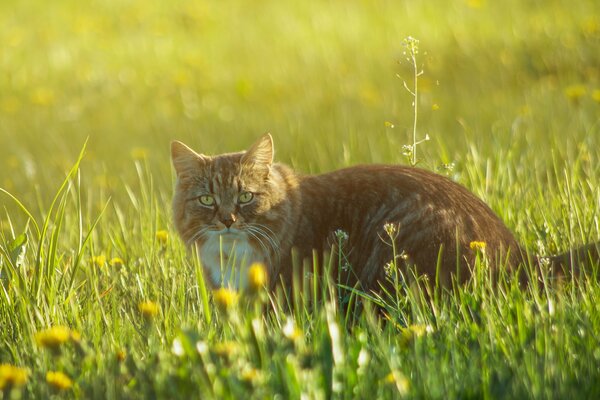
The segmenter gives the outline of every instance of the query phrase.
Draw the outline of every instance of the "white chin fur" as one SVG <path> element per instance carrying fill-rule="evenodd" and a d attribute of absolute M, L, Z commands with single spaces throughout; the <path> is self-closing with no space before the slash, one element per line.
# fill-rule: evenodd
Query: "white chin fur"
<path fill-rule="evenodd" d="M 248 240 L 247 234 L 242 231 L 236 230 L 226 231 L 212 232 L 208 234 L 206 239 L 203 244 L 197 244 L 197 248 L 204 271 L 208 273 L 213 284 L 237 290 L 245 289 L 247 286 L 247 271 L 250 265 L 254 262 L 265 262 L 265 258 L 263 254 L 255 249 Z"/>

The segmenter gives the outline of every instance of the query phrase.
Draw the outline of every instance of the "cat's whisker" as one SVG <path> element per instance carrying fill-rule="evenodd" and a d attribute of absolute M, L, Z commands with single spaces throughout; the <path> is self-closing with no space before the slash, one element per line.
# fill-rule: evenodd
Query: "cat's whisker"
<path fill-rule="evenodd" d="M 248 230 L 248 234 L 257 240 L 263 251 L 266 258 L 270 259 L 269 249 L 268 249 L 267 245 L 265 245 L 260 237 L 255 232 Z"/>
<path fill-rule="evenodd" d="M 251 233 L 255 237 L 259 236 L 265 239 L 271 248 L 274 255 L 279 259 L 280 255 L 280 251 L 277 243 L 272 236 L 268 234 L 265 230 L 260 228 L 257 224 L 248 224 L 246 227 L 248 233 Z"/>

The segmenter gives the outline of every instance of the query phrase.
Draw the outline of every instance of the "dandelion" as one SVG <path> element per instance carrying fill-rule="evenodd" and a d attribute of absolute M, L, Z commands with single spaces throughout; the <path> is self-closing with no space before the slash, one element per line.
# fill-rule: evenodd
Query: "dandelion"
<path fill-rule="evenodd" d="M 407 394 L 410 388 L 410 384 L 408 380 L 401 372 L 394 370 L 387 375 L 383 378 L 383 382 L 390 385 L 395 385 L 399 393 L 403 396 Z"/>
<path fill-rule="evenodd" d="M 581 84 L 577 84 L 575 85 L 571 85 L 564 89 L 564 93 L 568 100 L 576 104 L 587 94 L 587 90 L 585 86 Z"/>
<path fill-rule="evenodd" d="M 123 362 L 126 358 L 126 354 L 125 350 L 118 350 L 115 354 L 116 360 L 119 362 Z"/>
<path fill-rule="evenodd" d="M 48 88 L 38 88 L 32 92 L 30 97 L 31 103 L 42 106 L 48 106 L 53 104 L 55 100 L 55 94 L 53 90 Z"/>
<path fill-rule="evenodd" d="M 80 335 L 78 333 L 71 331 L 68 327 L 62 326 L 55 326 L 48 329 L 36 333 L 35 338 L 36 342 L 41 346 L 49 349 L 56 350 L 62 345 L 75 337 L 75 339 L 80 339 Z"/>
<path fill-rule="evenodd" d="M 140 312 L 145 319 L 150 320 L 157 316 L 159 311 L 159 306 L 157 303 L 150 301 L 145 301 L 138 304 L 138 308 Z"/>
<path fill-rule="evenodd" d="M 235 354 L 238 350 L 238 345 L 235 343 L 237 342 L 229 341 L 219 343 L 215 344 L 212 349 L 213 353 L 219 356 L 224 358 L 228 358 Z"/>
<path fill-rule="evenodd" d="M 102 255 L 97 255 L 99 256 L 93 256 L 92 259 L 92 264 L 99 268 L 103 268 L 106 263 L 106 256 Z"/>
<path fill-rule="evenodd" d="M 144 160 L 148 158 L 148 149 L 144 148 L 133 148 L 131 151 L 131 157 L 135 160 Z"/>
<path fill-rule="evenodd" d="M 164 230 L 160 230 L 156 232 L 155 236 L 158 243 L 162 246 L 166 246 L 168 242 L 168 231 Z"/>
<path fill-rule="evenodd" d="M 66 390 L 71 388 L 73 384 L 72 380 L 65 374 L 59 371 L 49 371 L 46 375 L 46 382 L 51 386 L 59 390 Z"/>
<path fill-rule="evenodd" d="M 471 241 L 469 245 L 470 249 L 473 250 L 477 251 L 484 252 L 486 247 L 486 242 L 482 241 Z"/>
<path fill-rule="evenodd" d="M 29 373 L 26 369 L 9 364 L 0 364 L 0 390 L 9 389 L 16 387 L 23 386 L 27 382 Z"/>
<path fill-rule="evenodd" d="M 109 265 L 112 267 L 119 268 L 123 266 L 124 266 L 124 260 L 118 257 L 114 257 L 109 261 Z"/>
<path fill-rule="evenodd" d="M 261 376 L 261 371 L 255 368 L 250 367 L 246 367 L 242 372 L 240 376 L 241 380 L 247 383 L 251 384 L 256 382 L 260 380 Z"/>
<path fill-rule="evenodd" d="M 248 271 L 248 279 L 249 287 L 251 291 L 256 292 L 264 288 L 267 283 L 267 273 L 264 264 L 260 263 L 253 263 L 250 267 Z"/>
<path fill-rule="evenodd" d="M 233 290 L 225 288 L 221 288 L 213 291 L 213 298 L 217 308 L 223 312 L 227 312 L 237 304 L 238 298 L 238 293 Z"/>

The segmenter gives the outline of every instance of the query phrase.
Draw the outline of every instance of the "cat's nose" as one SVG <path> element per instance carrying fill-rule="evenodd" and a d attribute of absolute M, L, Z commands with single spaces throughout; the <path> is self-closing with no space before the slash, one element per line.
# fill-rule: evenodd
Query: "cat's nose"
<path fill-rule="evenodd" d="M 236 219 L 235 215 L 231 214 L 224 216 L 219 220 L 228 228 L 230 228 L 232 224 L 236 221 Z"/>

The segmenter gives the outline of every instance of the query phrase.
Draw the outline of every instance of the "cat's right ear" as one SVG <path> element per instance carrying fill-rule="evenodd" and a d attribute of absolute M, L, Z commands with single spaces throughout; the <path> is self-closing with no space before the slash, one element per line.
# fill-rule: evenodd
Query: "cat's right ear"
<path fill-rule="evenodd" d="M 197 153 L 186 145 L 178 141 L 171 141 L 171 157 L 177 176 L 185 175 L 187 173 L 195 171 L 207 161 L 207 157 Z"/>

